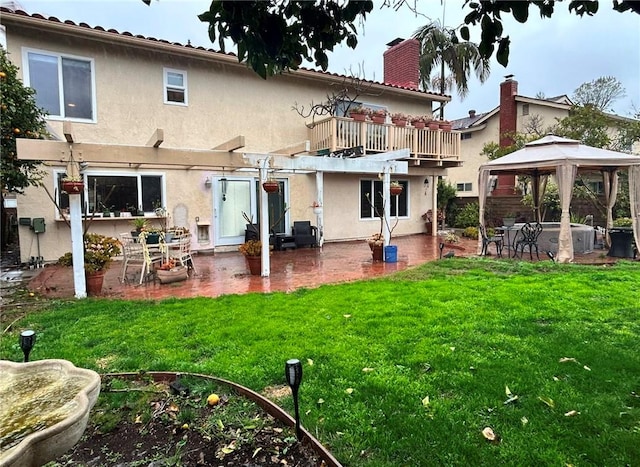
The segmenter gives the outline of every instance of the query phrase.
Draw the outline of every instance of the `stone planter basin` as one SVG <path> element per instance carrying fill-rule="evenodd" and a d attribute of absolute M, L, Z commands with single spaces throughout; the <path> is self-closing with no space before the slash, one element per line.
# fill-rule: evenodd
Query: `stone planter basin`
<path fill-rule="evenodd" d="M 95 371 L 78 368 L 66 360 L 44 360 L 25 363 L 18 363 L 0 360 L 0 401 L 0 467 L 33 466 L 42 465 L 62 455 L 79 440 L 86 427 L 90 411 L 96 401 L 100 391 L 100 377 Z"/>

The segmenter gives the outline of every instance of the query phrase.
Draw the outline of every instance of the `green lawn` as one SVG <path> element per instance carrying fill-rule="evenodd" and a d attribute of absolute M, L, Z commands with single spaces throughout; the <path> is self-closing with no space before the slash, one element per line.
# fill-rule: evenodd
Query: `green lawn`
<path fill-rule="evenodd" d="M 166 370 L 204 373 L 230 379 L 258 391 L 267 386 L 284 383 L 284 361 L 298 357 L 304 364 L 304 378 L 300 391 L 303 425 L 318 437 L 345 466 L 516 465 L 638 465 L 640 454 L 640 265 L 624 261 L 613 267 L 565 265 L 472 259 L 454 259 L 435 262 L 383 279 L 281 293 L 158 301 L 96 300 L 49 303 L 44 311 L 30 314 L 1 337 L 0 358 L 17 361 L 22 358 L 17 343 L 20 330 L 33 327 L 39 335 L 31 359 L 60 358 L 103 372 L 146 370 Z M 501 440 L 491 444 L 481 435 L 484 427 L 491 427 Z M 290 397 L 281 404 L 293 413 Z"/>

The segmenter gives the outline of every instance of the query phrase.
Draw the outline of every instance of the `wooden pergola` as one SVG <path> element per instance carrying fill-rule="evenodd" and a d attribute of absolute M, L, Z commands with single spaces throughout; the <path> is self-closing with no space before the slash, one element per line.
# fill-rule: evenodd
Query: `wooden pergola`
<path fill-rule="evenodd" d="M 312 171 L 316 173 L 317 200 L 323 204 L 323 172 L 381 175 L 383 180 L 383 194 L 385 206 L 390 204 L 390 174 L 408 174 L 408 162 L 401 160 L 409 157 L 409 150 L 405 149 L 353 158 L 321 156 L 295 155 L 308 150 L 308 144 L 300 144 L 268 153 L 246 153 L 234 152 L 244 146 L 245 136 L 238 136 L 209 150 L 161 148 L 164 138 L 164 131 L 157 128 L 145 146 L 139 146 L 76 142 L 70 122 L 65 122 L 63 128 L 65 141 L 30 139 L 17 139 L 17 154 L 19 159 L 41 161 L 45 163 L 72 164 L 94 163 L 98 165 L 127 168 L 165 168 L 189 170 L 198 169 L 258 169 L 260 185 L 268 178 L 269 172 L 286 171 Z M 80 195 L 70 195 L 70 214 L 75 292 L 76 298 L 86 298 Z M 263 247 L 261 276 L 268 277 L 270 272 L 268 219 L 268 194 L 260 190 L 260 236 Z M 390 242 L 390 213 L 385 209 L 385 246 Z M 318 216 L 319 228 L 323 223 L 323 213 Z"/>

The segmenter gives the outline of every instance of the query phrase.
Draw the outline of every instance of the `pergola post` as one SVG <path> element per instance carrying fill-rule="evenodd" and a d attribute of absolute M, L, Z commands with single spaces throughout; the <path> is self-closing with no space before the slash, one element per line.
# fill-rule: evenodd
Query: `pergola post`
<path fill-rule="evenodd" d="M 383 226 L 384 246 L 389 246 L 391 234 L 390 227 L 390 168 L 387 164 L 384 169 L 383 176 L 383 214 L 384 218 L 383 222 Z"/>
<path fill-rule="evenodd" d="M 259 172 L 259 197 L 260 211 L 259 219 L 260 229 L 261 251 L 261 277 L 268 277 L 270 274 L 270 259 L 269 255 L 270 251 L 269 242 L 269 225 L 268 202 L 268 193 L 262 188 L 263 184 L 268 178 L 268 170 L 270 159 L 271 158 L 267 157 L 261 161 Z"/>
<path fill-rule="evenodd" d="M 70 222 L 71 232 L 72 254 L 72 261 L 74 281 L 75 298 L 81 299 L 87 297 L 84 261 L 84 249 L 82 219 L 81 198 L 81 193 L 69 193 Z"/>
<path fill-rule="evenodd" d="M 319 205 L 322 208 L 316 211 L 316 222 L 319 236 L 318 243 L 320 249 L 323 245 L 324 237 L 324 218 L 323 216 L 324 212 L 323 189 L 323 171 L 316 171 L 316 200 Z"/>

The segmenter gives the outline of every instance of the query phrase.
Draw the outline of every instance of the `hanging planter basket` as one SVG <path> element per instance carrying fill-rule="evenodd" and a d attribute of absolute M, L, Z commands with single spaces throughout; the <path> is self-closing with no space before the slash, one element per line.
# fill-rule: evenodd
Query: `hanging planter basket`
<path fill-rule="evenodd" d="M 268 180 L 263 183 L 263 189 L 268 193 L 273 193 L 278 192 L 279 188 L 279 184 L 277 181 L 273 180 Z"/>
<path fill-rule="evenodd" d="M 395 196 L 400 195 L 403 191 L 403 186 L 401 185 L 395 185 L 390 186 L 390 194 Z"/>
<path fill-rule="evenodd" d="M 83 192 L 84 188 L 84 182 L 82 181 L 63 181 L 62 184 L 62 189 L 69 194 L 80 194 Z"/>

